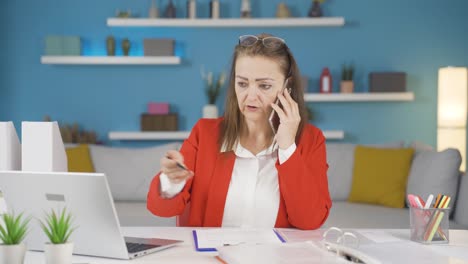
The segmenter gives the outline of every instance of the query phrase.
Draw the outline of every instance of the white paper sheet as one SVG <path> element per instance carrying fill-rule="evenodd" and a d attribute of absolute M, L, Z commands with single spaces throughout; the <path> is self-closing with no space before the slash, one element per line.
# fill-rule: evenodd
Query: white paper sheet
<path fill-rule="evenodd" d="M 363 231 L 358 231 L 358 233 L 359 233 L 368 239 L 376 243 L 380 243 L 397 242 L 402 241 L 401 239 L 385 231 L 377 230 L 367 230 Z"/>
<path fill-rule="evenodd" d="M 276 234 L 272 229 L 251 229 L 229 228 L 219 228 L 217 229 L 196 229 L 198 244 L 198 248 L 215 248 L 227 245 L 250 244 L 279 243 L 282 243 Z"/>
<path fill-rule="evenodd" d="M 223 247 L 218 249 L 219 257 L 229 264 L 255 264 L 259 263 L 278 264 L 312 264 L 316 263 L 339 264 L 344 264 L 351 263 L 343 257 L 339 256 L 335 253 L 329 251 L 319 244 L 310 241 L 308 242 L 304 242 L 277 244 L 250 245 L 244 244 L 228 247 Z M 372 264 L 381 264 L 381 262 L 363 254 L 362 252 L 357 255 L 359 255 L 365 263 Z"/>

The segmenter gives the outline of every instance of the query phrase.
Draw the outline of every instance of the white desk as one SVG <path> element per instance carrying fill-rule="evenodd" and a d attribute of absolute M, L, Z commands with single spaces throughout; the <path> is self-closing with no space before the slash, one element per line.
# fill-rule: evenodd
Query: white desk
<path fill-rule="evenodd" d="M 183 244 L 139 258 L 130 261 L 101 258 L 96 258 L 81 256 L 73 256 L 73 264 L 105 264 L 128 263 L 185 263 L 221 263 L 214 257 L 218 254 L 215 252 L 199 252 L 195 251 L 191 232 L 192 228 L 168 227 L 124 227 L 123 231 L 126 236 L 154 237 L 184 240 Z M 450 245 L 421 245 L 417 243 L 409 241 L 409 230 L 372 230 L 356 229 L 355 232 L 359 234 L 367 234 L 364 232 L 385 231 L 402 240 L 386 243 L 374 243 L 365 238 L 359 249 L 364 252 L 369 254 L 373 253 L 388 256 L 397 257 L 405 257 L 405 252 L 401 252 L 410 246 L 421 247 L 426 250 L 439 254 L 459 258 L 468 262 L 468 230 L 450 230 Z M 307 231 L 302 231 L 286 229 L 283 233 L 290 242 L 320 239 L 323 230 Z M 42 252 L 34 252 L 28 251 L 26 255 L 25 264 L 44 264 L 45 260 Z M 389 243 L 398 246 L 400 251 L 396 252 L 392 250 L 385 251 Z M 429 262 L 418 261 L 418 263 L 442 263 L 436 261 L 434 262 L 434 258 L 429 258 Z M 456 263 L 454 262 L 441 262 L 444 263 Z M 392 263 L 403 263 L 400 261 Z"/>

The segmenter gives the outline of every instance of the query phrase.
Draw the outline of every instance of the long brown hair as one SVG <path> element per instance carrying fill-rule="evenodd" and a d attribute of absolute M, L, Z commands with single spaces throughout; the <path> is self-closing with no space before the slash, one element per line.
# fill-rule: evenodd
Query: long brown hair
<path fill-rule="evenodd" d="M 260 40 L 254 44 L 249 46 L 236 45 L 233 56 L 231 67 L 230 77 L 225 104 L 224 119 L 221 124 L 220 130 L 219 144 L 220 148 L 228 151 L 232 150 L 238 139 L 244 119 L 238 105 L 238 101 L 235 90 L 235 68 L 238 57 L 247 56 L 251 57 L 260 56 L 270 59 L 278 63 L 285 77 L 289 79 L 288 88 L 291 88 L 291 96 L 298 105 L 301 120 L 296 135 L 296 144 L 307 121 L 307 111 L 304 100 L 304 93 L 301 81 L 301 76 L 295 60 L 291 52 L 285 43 L 278 48 L 273 48 L 265 47 Z M 266 37 L 273 37 L 269 34 L 261 34 L 256 36 L 261 40 Z"/>

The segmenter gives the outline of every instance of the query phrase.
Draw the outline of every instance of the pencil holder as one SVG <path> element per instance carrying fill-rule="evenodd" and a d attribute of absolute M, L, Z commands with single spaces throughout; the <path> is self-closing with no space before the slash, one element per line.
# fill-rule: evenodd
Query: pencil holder
<path fill-rule="evenodd" d="M 425 244 L 440 244 L 449 243 L 449 216 L 450 208 L 443 209 L 437 208 L 422 209 L 413 207 L 410 207 L 410 230 L 411 234 L 410 237 L 412 241 L 414 241 Z"/>

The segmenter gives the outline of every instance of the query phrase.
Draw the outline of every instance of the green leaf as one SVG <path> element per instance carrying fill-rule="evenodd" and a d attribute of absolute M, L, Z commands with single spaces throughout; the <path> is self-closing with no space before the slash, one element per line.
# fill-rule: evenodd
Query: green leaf
<path fill-rule="evenodd" d="M 62 211 L 55 212 L 57 211 L 53 210 L 48 214 L 46 214 L 46 222 L 45 224 L 41 222 L 44 231 L 48 237 L 51 243 L 56 244 L 61 244 L 66 243 L 68 239 L 72 233 L 75 229 L 71 229 L 72 217 L 71 213 L 64 208 Z"/>
<path fill-rule="evenodd" d="M 13 213 L 5 213 L 3 216 L 4 225 L 0 225 L 0 238 L 4 244 L 12 245 L 13 244 L 19 244 L 25 238 L 27 230 L 27 226 L 30 220 L 29 218 L 23 219 L 23 212 L 17 216 Z"/>

